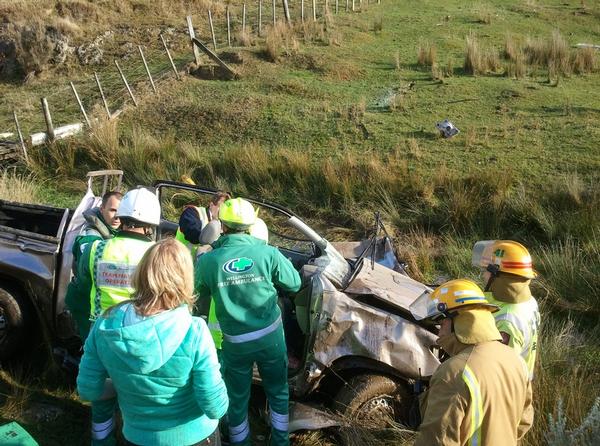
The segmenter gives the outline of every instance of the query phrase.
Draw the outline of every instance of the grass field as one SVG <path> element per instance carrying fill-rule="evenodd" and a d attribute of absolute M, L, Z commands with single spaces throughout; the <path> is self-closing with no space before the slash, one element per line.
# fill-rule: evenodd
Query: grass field
<path fill-rule="evenodd" d="M 537 420 L 524 444 L 543 445 L 548 417 L 563 399 L 568 430 L 582 422 L 600 391 L 600 363 L 597 284 L 600 280 L 600 139 L 599 54 L 571 48 L 578 43 L 600 44 L 600 4 L 590 1 L 384 1 L 379 5 L 363 3 L 363 12 L 330 14 L 317 25 L 296 26 L 293 31 L 265 28 L 265 36 L 251 46 L 224 48 L 222 27 L 219 52 L 241 76 L 237 81 L 223 81 L 185 77 L 183 81 L 164 84 L 158 96 L 146 95 L 137 110 L 130 109 L 117 121 L 99 123 L 91 135 L 31 150 L 32 163 L 17 182 L 6 172 L 0 182 L 5 191 L 16 184 L 25 196 L 60 205 L 74 205 L 83 189 L 85 171 L 105 167 L 124 168 L 128 184 L 146 184 L 156 178 L 178 179 L 185 174 L 202 184 L 260 196 L 288 205 L 333 238 L 362 238 L 372 226 L 372 211 L 380 210 L 415 278 L 430 282 L 442 277 L 477 276 L 469 263 L 471 246 L 477 239 L 514 238 L 530 246 L 541 278 L 534 288 L 544 311 L 539 365 L 535 385 Z M 127 20 L 131 28 L 174 25 L 191 8 L 196 23 L 201 23 L 207 1 L 172 2 L 167 12 L 165 2 L 122 2 L 123 13 L 102 15 L 111 1 L 98 6 L 102 18 L 89 29 L 82 23 L 80 39 Z M 48 84 L 64 82 L 64 73 L 50 71 L 26 85 L 0 84 L 0 91 L 15 98 L 24 93 L 30 99 Z M 448 140 L 439 137 L 434 124 L 448 117 L 462 132 Z M 328 444 L 330 439 L 317 433 L 295 441 L 304 445 Z M 69 411 L 76 406 L 75 418 L 83 413 L 74 398 L 58 392 Z M 18 418 L 8 398 L 0 414 L 5 419 Z M 208 42 L 206 25 L 197 25 L 197 32 Z M 132 4 L 144 5 L 145 15 L 134 14 Z M 291 0 L 293 17 L 297 17 L 299 1 Z M 216 1 L 217 19 L 222 26 L 222 7 Z M 182 62 L 186 55 L 186 41 L 178 49 Z M 73 76 L 83 75 L 79 67 L 70 67 Z M 368 444 L 369 439 L 358 436 L 358 444 Z M 241 2 L 231 2 L 238 15 Z M 465 65 L 468 37 L 470 60 Z M 43 382 L 32 385 L 44 393 Z M 266 8 L 264 24 L 271 18 Z M 468 74 L 474 65 L 477 75 Z"/>

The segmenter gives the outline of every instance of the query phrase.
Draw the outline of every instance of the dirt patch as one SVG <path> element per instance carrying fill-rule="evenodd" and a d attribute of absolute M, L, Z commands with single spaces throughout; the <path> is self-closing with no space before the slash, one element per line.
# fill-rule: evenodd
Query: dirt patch
<path fill-rule="evenodd" d="M 97 23 L 100 17 L 97 8 L 93 3 L 77 1 L 58 1 L 55 7 L 57 14 L 61 17 L 68 17 L 73 19 L 78 22 L 89 23 L 87 22 Z"/>
<path fill-rule="evenodd" d="M 217 65 L 197 65 L 192 63 L 188 65 L 187 71 L 190 75 L 195 77 L 199 79 L 208 80 L 232 80 L 232 76 L 230 72 Z"/>
<path fill-rule="evenodd" d="M 325 73 L 325 63 L 324 58 L 314 55 L 297 53 L 290 56 L 287 59 L 291 66 L 297 69 L 306 70 L 321 74 Z"/>

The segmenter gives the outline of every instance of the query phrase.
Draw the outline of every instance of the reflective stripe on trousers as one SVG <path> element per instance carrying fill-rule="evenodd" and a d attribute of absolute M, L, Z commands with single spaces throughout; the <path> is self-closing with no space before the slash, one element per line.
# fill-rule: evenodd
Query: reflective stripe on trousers
<path fill-rule="evenodd" d="M 483 409 L 480 388 L 479 384 L 475 375 L 468 365 L 466 365 L 462 375 L 462 378 L 469 390 L 471 401 L 471 415 L 470 413 L 471 423 L 469 435 L 469 440 L 468 444 L 472 446 L 479 446 L 481 443 L 481 429 L 483 421 Z"/>
<path fill-rule="evenodd" d="M 255 331 L 238 335 L 229 335 L 223 332 L 223 339 L 231 343 L 241 343 L 256 340 L 261 338 L 275 331 L 279 327 L 282 322 L 281 314 L 272 324 L 262 329 Z"/>
<path fill-rule="evenodd" d="M 289 414 L 280 414 L 276 412 L 270 407 L 270 414 L 271 424 L 273 428 L 278 430 L 287 432 L 289 424 Z"/>
<path fill-rule="evenodd" d="M 91 433 L 92 439 L 97 440 L 103 440 L 109 436 L 113 430 L 115 422 L 114 421 L 114 417 L 113 417 L 104 422 L 98 423 L 92 422 L 92 429 Z"/>
<path fill-rule="evenodd" d="M 244 441 L 248 437 L 250 430 L 249 425 L 247 417 L 240 425 L 234 426 L 229 426 L 230 441 L 234 443 L 238 443 Z"/>

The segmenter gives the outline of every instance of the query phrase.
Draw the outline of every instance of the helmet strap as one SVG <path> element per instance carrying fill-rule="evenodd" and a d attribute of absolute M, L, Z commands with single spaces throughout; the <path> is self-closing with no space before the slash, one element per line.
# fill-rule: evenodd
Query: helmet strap
<path fill-rule="evenodd" d="M 487 268 L 486 266 L 486 271 L 491 273 L 490 277 L 486 284 L 484 291 L 485 292 L 489 292 L 490 289 L 493 282 L 500 272 L 499 266 L 494 264 L 488 264 Z"/>

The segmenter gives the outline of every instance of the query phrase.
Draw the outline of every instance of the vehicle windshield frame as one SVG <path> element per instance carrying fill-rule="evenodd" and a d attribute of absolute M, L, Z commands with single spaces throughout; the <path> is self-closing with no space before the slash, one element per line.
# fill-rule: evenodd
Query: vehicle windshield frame
<path fill-rule="evenodd" d="M 159 200 L 161 199 L 161 189 L 166 188 L 174 188 L 182 190 L 210 195 L 217 193 L 219 190 L 214 188 L 184 183 L 168 180 L 155 180 L 152 185 L 156 190 Z M 232 196 L 241 197 L 253 204 L 261 206 L 285 216 L 288 220 L 294 217 L 306 224 L 303 219 L 290 210 L 278 204 L 267 200 L 250 197 L 244 194 L 239 194 L 232 192 Z M 289 226 L 295 228 L 307 238 L 303 239 L 290 236 L 283 235 L 273 231 L 278 236 L 289 240 L 310 243 L 314 244 L 303 231 L 296 227 L 291 225 L 286 221 Z M 161 218 L 163 218 L 163 212 L 161 207 Z M 319 254 L 314 249 L 314 255 Z M 288 250 L 288 248 L 283 248 Z"/>

